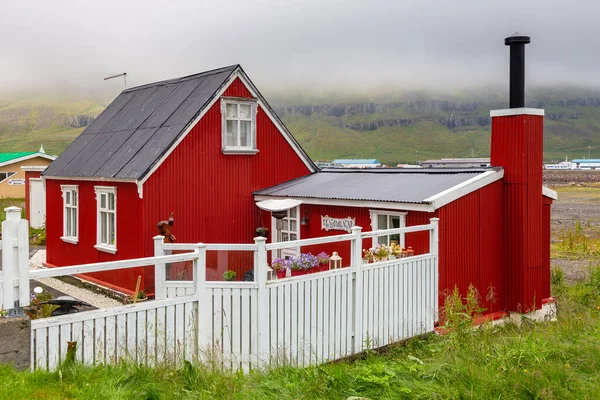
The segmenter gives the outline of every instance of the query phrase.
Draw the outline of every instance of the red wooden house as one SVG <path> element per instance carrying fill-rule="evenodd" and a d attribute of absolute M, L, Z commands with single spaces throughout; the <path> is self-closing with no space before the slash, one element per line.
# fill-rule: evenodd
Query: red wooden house
<path fill-rule="evenodd" d="M 491 169 L 436 169 L 318 170 L 238 65 L 181 78 L 125 90 L 44 173 L 47 190 L 47 262 L 51 267 L 152 255 L 157 222 L 174 212 L 177 242 L 251 243 L 256 227 L 269 226 L 271 241 L 276 241 L 275 220 L 270 212 L 256 206 L 255 202 L 286 200 L 287 205 L 281 227 L 280 240 L 294 240 L 336 234 L 354 224 L 367 230 L 426 224 L 432 216 L 440 218 L 439 255 L 440 294 L 457 286 L 463 294 L 472 283 L 485 298 L 491 287 L 495 297 L 485 305 L 492 311 L 540 308 L 542 299 L 550 297 L 549 268 L 550 205 L 557 194 L 542 186 L 543 110 L 523 108 L 522 98 L 514 102 L 511 82 L 511 109 L 492 112 Z M 143 288 L 152 286 L 152 268 L 95 274 L 94 279 L 125 292 L 133 290 L 138 275 L 144 276 Z M 428 250 L 428 237 L 419 232 L 395 237 L 379 237 L 363 244 L 366 249 L 376 242 L 389 244 L 393 239 L 422 253 Z M 208 264 L 234 269 L 241 276 L 252 262 L 215 254 Z M 307 251 L 336 251 L 349 261 L 349 248 L 335 247 L 289 249 L 287 255 Z M 516 38 L 514 45 L 523 47 L 526 39 Z"/>
<path fill-rule="evenodd" d="M 125 90 L 103 112 L 58 158 L 43 174 L 46 184 L 48 214 L 47 219 L 47 264 L 52 267 L 140 257 L 153 255 L 153 238 L 157 233 L 157 223 L 167 218 L 172 211 L 176 214 L 174 231 L 178 242 L 247 243 L 252 241 L 261 216 L 251 200 L 253 191 L 315 172 L 317 168 L 288 131 L 240 67 L 236 65 L 182 78 L 155 83 Z M 142 288 L 152 288 L 153 272 L 151 268 L 96 273 L 91 279 L 125 292 L 134 290 L 138 274 L 143 276 Z M 245 266 L 238 266 L 238 276 L 244 272 Z"/>

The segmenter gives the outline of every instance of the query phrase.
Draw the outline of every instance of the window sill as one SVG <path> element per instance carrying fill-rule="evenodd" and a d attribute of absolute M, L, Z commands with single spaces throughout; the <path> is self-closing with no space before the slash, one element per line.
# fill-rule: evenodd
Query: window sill
<path fill-rule="evenodd" d="M 113 247 L 101 244 L 98 244 L 93 247 L 100 251 L 109 253 L 114 254 L 118 253 L 116 247 Z"/>
<path fill-rule="evenodd" d="M 61 236 L 63 237 L 60 237 L 61 240 L 67 243 L 69 243 L 77 245 L 78 243 L 78 239 L 75 237 Z"/>
<path fill-rule="evenodd" d="M 260 151 L 257 149 L 240 149 L 228 148 L 226 149 L 222 149 L 223 154 L 228 155 L 254 155 Z"/>

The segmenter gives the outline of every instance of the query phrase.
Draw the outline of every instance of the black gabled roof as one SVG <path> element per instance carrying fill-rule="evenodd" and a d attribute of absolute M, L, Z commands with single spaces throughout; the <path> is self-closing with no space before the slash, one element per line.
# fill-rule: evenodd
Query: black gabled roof
<path fill-rule="evenodd" d="M 234 65 L 185 77 L 153 83 L 124 90 L 43 173 L 44 176 L 69 177 L 91 177 L 133 179 L 139 180 L 145 176 L 177 140 L 209 103 L 239 65 Z"/>

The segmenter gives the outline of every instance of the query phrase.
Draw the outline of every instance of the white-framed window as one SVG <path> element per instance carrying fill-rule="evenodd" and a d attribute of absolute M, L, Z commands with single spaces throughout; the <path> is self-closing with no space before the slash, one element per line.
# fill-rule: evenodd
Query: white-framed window
<path fill-rule="evenodd" d="M 10 178 L 11 177 L 17 173 L 15 172 L 0 172 L 0 182 L 4 181 L 5 180 Z"/>
<path fill-rule="evenodd" d="M 258 152 L 256 145 L 256 124 L 257 102 L 251 99 L 223 98 L 221 100 L 222 126 L 222 149 L 224 154 L 254 154 Z"/>
<path fill-rule="evenodd" d="M 78 185 L 61 185 L 61 188 L 63 200 L 63 235 L 61 239 L 66 242 L 77 244 L 78 242 L 78 231 L 79 227 L 78 214 L 79 203 L 78 190 Z"/>
<path fill-rule="evenodd" d="M 278 238 L 277 219 L 272 218 L 272 242 L 279 242 L 299 240 L 300 238 L 300 213 L 299 206 L 288 209 L 285 217 L 281 219 L 281 239 Z M 289 248 L 281 249 L 281 257 L 286 258 L 296 256 L 300 254 L 300 250 L 298 246 L 293 248 Z"/>
<path fill-rule="evenodd" d="M 371 222 L 372 231 L 379 230 L 390 229 L 404 227 L 406 226 L 406 212 L 399 212 L 379 210 L 370 210 Z M 402 234 L 388 235 L 384 235 L 373 237 L 373 245 L 382 244 L 389 245 L 394 242 L 405 248 L 405 236 L 403 232 Z"/>
<path fill-rule="evenodd" d="M 116 187 L 95 187 L 97 206 L 97 243 L 94 247 L 99 250 L 112 253 L 116 253 L 117 233 L 117 223 L 116 214 L 117 204 Z"/>

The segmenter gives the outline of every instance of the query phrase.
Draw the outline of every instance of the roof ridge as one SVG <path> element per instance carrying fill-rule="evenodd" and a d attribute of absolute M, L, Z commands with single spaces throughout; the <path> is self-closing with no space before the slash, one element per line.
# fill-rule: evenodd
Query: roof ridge
<path fill-rule="evenodd" d="M 122 93 L 128 93 L 152 87 L 183 82 L 189 80 L 196 79 L 200 77 L 204 77 L 221 73 L 228 70 L 232 71 L 241 66 L 238 64 L 235 64 L 227 66 L 194 74 L 181 77 L 158 81 L 126 89 Z"/>

